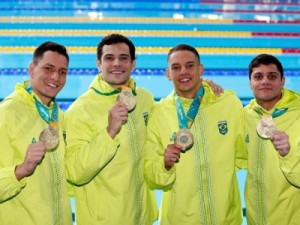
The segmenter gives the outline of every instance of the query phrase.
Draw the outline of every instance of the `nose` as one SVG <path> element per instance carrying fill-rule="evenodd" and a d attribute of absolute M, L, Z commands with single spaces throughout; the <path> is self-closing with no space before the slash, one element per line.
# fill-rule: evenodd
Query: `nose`
<path fill-rule="evenodd" d="M 117 58 L 115 58 L 113 62 L 113 65 L 116 66 L 120 65 L 120 60 Z"/>
<path fill-rule="evenodd" d="M 180 74 L 184 74 L 187 73 L 187 68 L 184 66 L 182 66 L 180 72 Z"/>
<path fill-rule="evenodd" d="M 51 75 L 51 79 L 57 81 L 59 80 L 59 75 L 60 77 L 59 72 L 60 71 L 54 71 Z"/>
<path fill-rule="evenodd" d="M 263 85 L 264 84 L 268 84 L 270 80 L 269 80 L 268 76 L 264 76 L 262 80 Z"/>

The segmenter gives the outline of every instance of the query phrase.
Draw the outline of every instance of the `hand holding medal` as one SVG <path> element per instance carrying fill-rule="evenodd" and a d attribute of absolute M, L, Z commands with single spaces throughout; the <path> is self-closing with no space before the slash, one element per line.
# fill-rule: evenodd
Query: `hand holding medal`
<path fill-rule="evenodd" d="M 258 114 L 261 115 L 261 119 L 258 124 L 257 127 L 257 132 L 259 136 L 263 138 L 268 139 L 272 137 L 273 133 L 276 129 L 275 123 L 273 119 L 282 115 L 289 109 L 287 108 L 275 108 L 271 115 L 264 113 L 263 109 L 260 107 L 254 107 L 254 111 Z"/>
<path fill-rule="evenodd" d="M 192 146 L 194 142 L 193 139 L 193 135 L 190 131 L 189 129 L 180 129 L 177 133 L 175 138 L 174 143 L 180 146 L 185 150 L 188 150 Z"/>
<path fill-rule="evenodd" d="M 275 124 L 272 118 L 272 116 L 268 115 L 263 115 L 257 126 L 257 133 L 258 133 L 260 137 L 267 139 L 271 138 L 273 131 L 276 130 Z"/>
<path fill-rule="evenodd" d="M 133 110 L 135 108 L 136 104 L 136 99 L 131 89 L 125 86 L 122 86 L 122 90 L 121 91 L 117 97 L 117 101 L 120 101 L 126 105 L 129 112 Z"/>
<path fill-rule="evenodd" d="M 55 149 L 54 148 L 58 145 L 59 141 L 59 127 L 57 122 L 51 121 L 48 127 L 42 130 L 39 137 L 39 141 L 44 141 L 47 150 Z"/>

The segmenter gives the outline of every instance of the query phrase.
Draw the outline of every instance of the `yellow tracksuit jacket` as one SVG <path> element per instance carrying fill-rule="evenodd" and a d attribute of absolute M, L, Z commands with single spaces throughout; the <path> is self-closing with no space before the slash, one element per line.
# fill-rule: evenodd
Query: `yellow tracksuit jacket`
<path fill-rule="evenodd" d="M 167 145 L 173 143 L 172 138 L 175 132 L 179 131 L 178 121 L 174 97 L 174 92 L 154 106 L 150 114 L 147 135 L 145 163 L 145 177 L 150 187 L 163 189 L 163 194 L 160 215 L 160 225 L 239 225 L 242 221 L 242 209 L 236 173 L 236 169 L 245 166 L 246 161 L 246 153 L 243 136 L 243 125 L 244 123 L 242 105 L 236 95 L 229 91 L 225 91 L 220 97 L 216 97 L 208 85 L 203 83 L 205 93 L 201 104 L 191 129 L 194 136 L 194 144 L 192 148 L 181 155 L 179 162 L 174 165 L 171 170 L 167 171 L 164 167 L 164 153 Z M 181 102 L 184 108 L 186 113 L 191 104 L 192 99 L 187 99 L 181 98 Z"/>
<path fill-rule="evenodd" d="M 263 139 L 259 137 L 256 131 L 256 127 L 261 117 L 253 109 L 258 106 L 256 100 L 252 100 L 245 108 L 246 132 L 246 136 L 248 155 L 248 173 L 246 181 L 246 189 L 245 193 L 247 214 L 247 221 L 249 225 L 300 225 L 300 95 L 290 90 L 284 89 L 282 99 L 275 105 L 273 109 L 265 113 L 272 113 L 275 108 L 288 108 L 287 112 L 278 117 L 274 118 L 277 130 L 284 131 L 288 134 L 291 148 L 289 154 L 282 158 L 275 149 L 270 139 Z"/>
<path fill-rule="evenodd" d="M 127 123 L 123 125 L 119 134 L 113 139 L 107 134 L 108 116 L 108 111 L 116 101 L 117 94 L 109 95 L 96 93 L 94 88 L 102 93 L 109 93 L 115 90 L 109 84 L 102 80 L 101 75 L 97 75 L 93 81 L 89 90 L 75 101 L 65 114 L 66 124 L 67 157 L 66 158 L 67 176 L 70 181 L 75 184 L 74 188 L 76 205 L 77 225 L 126 225 L 149 225 L 153 223 L 157 217 L 156 203 L 154 198 L 154 194 L 147 186 L 144 180 L 143 173 L 143 153 L 142 148 L 146 138 L 146 126 L 148 119 L 148 113 L 154 102 L 153 97 L 149 92 L 142 88 L 134 88 L 135 84 L 132 79 L 130 85 L 136 92 L 137 104 L 135 109 L 129 114 Z"/>
<path fill-rule="evenodd" d="M 40 131 L 49 125 L 40 117 L 33 98 L 24 88 L 29 83 L 17 84 L 15 91 L 0 103 L 0 203 L 0 225 L 72 225 L 71 208 L 67 188 L 64 163 L 65 145 L 63 138 L 62 122 L 63 118 L 62 111 L 59 110 L 60 141 L 56 150 L 46 152 L 45 156 L 32 175 L 19 181 L 16 178 L 14 172 L 16 165 L 23 163 L 28 146 L 34 139 L 38 142 Z"/>

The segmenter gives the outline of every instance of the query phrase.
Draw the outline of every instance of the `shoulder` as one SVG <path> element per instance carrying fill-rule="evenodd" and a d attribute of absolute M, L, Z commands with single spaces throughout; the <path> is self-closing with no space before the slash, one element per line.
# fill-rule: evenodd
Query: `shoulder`
<path fill-rule="evenodd" d="M 225 100 L 229 100 L 234 101 L 241 102 L 235 91 L 231 90 L 225 90 L 224 92 L 220 97 L 224 99 Z"/>
<path fill-rule="evenodd" d="M 156 112 L 161 113 L 162 109 L 163 111 L 165 110 L 174 109 L 175 107 L 174 97 L 173 95 L 169 95 L 169 96 L 162 98 L 154 104 L 151 112 L 154 113 Z"/>
<path fill-rule="evenodd" d="M 1 102 L 0 103 L 0 113 L 2 117 L 5 113 L 9 114 L 17 112 L 15 111 L 22 113 L 27 106 L 29 104 L 27 104 L 19 99 L 17 97 L 15 93 L 12 93 L 12 94 L 8 96 Z"/>
<path fill-rule="evenodd" d="M 145 88 L 141 87 L 137 87 L 136 89 L 136 93 L 137 95 L 142 97 L 144 98 L 148 98 L 152 99 L 154 98 L 152 93 L 148 90 Z"/>
<path fill-rule="evenodd" d="M 228 104 L 232 105 L 233 104 L 237 104 L 242 106 L 242 102 L 241 101 L 234 91 L 230 90 L 224 90 L 224 92 L 218 96 L 213 93 L 214 92 L 210 90 L 210 91 L 205 93 L 204 98 L 204 104 L 209 104 L 207 105 L 216 104 Z"/>

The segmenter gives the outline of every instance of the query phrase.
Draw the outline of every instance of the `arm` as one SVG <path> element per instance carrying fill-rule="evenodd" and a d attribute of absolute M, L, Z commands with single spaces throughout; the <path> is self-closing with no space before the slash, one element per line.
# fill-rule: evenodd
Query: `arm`
<path fill-rule="evenodd" d="M 178 157 L 171 153 L 167 153 L 163 147 L 159 137 L 158 136 L 158 131 L 156 127 L 152 118 L 150 118 L 147 129 L 147 138 L 146 143 L 144 147 L 145 155 L 145 164 L 144 173 L 145 179 L 148 185 L 152 189 L 162 189 L 167 190 L 171 188 L 175 180 L 176 170 L 174 164 Z"/>
<path fill-rule="evenodd" d="M 216 96 L 220 96 L 223 92 L 224 94 L 224 89 L 219 85 L 213 82 L 213 80 L 205 79 L 204 78 L 204 82 L 208 83 L 211 88 Z"/>
<path fill-rule="evenodd" d="M 77 108 L 73 110 L 65 113 L 65 118 L 66 140 L 67 144 L 66 153 L 66 165 L 67 179 L 72 183 L 79 185 L 85 184 L 90 181 L 112 160 L 116 153 L 119 145 L 116 136 L 115 140 L 109 135 L 105 124 L 107 124 L 107 119 L 106 115 L 101 121 L 95 121 L 95 119 L 90 117 L 90 113 Z"/>
<path fill-rule="evenodd" d="M 237 108 L 236 107 L 237 112 L 236 121 L 236 137 L 235 150 L 236 148 L 235 155 L 235 164 L 236 170 L 242 169 L 246 169 L 247 167 L 247 155 L 245 135 L 245 112 L 240 101 L 238 100 L 239 102 L 236 104 Z"/>
<path fill-rule="evenodd" d="M 300 187 L 300 139 L 297 137 L 298 135 L 293 136 L 293 134 L 290 138 L 285 132 L 275 131 L 277 132 L 273 134 L 273 139 L 272 141 L 275 148 L 278 152 L 279 161 L 279 165 L 281 170 L 288 181 L 290 183 L 295 186 Z"/>
<path fill-rule="evenodd" d="M 13 146 L 11 146 L 11 141 L 9 135 L 10 129 L 5 121 L 10 121 L 1 112 L 0 123 L 0 135 L 1 139 L 0 140 L 0 156 L 1 154 L 0 161 L 0 203 L 1 203 L 17 195 L 26 184 L 26 179 L 18 180 L 15 174 L 15 168 L 16 166 L 14 162 L 14 153 Z"/>

